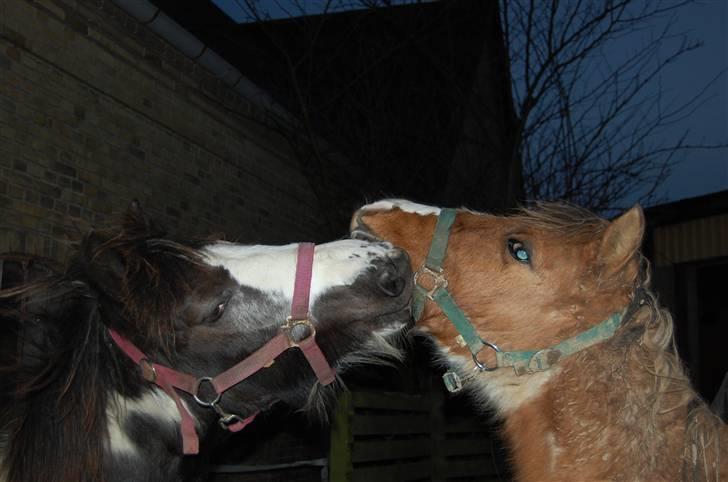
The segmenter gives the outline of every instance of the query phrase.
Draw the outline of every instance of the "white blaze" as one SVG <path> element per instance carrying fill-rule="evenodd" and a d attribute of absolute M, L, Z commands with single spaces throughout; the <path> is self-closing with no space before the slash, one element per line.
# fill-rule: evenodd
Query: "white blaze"
<path fill-rule="evenodd" d="M 226 268 L 239 284 L 249 286 L 265 292 L 282 294 L 288 299 L 292 299 L 295 279 L 297 251 L 297 244 L 281 246 L 246 246 L 223 242 L 219 242 L 203 249 L 209 264 Z M 388 244 L 370 244 L 362 241 L 348 239 L 319 245 L 315 247 L 310 297 L 312 305 L 317 297 L 332 287 L 350 285 L 363 273 L 372 266 L 371 262 L 374 258 L 384 256 L 392 247 Z"/>

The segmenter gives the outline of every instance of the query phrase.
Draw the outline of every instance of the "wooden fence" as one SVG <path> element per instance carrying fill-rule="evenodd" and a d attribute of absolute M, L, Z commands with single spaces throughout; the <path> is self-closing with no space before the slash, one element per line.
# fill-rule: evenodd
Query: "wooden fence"
<path fill-rule="evenodd" d="M 452 482 L 473 481 L 486 482 L 507 480 L 507 475 L 499 473 L 497 455 L 494 451 L 493 429 L 482 420 L 471 416 L 467 418 L 447 414 L 442 408 L 443 399 L 434 394 L 417 395 L 377 392 L 347 392 L 341 396 L 332 427 L 329 460 L 329 482 Z"/>

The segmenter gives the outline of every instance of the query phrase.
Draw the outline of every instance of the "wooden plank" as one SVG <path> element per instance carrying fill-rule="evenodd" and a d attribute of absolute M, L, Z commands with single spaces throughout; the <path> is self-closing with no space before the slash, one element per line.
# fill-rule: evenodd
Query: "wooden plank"
<path fill-rule="evenodd" d="M 430 401 L 427 397 L 421 396 L 389 392 L 355 392 L 352 397 L 354 408 L 365 408 L 417 412 L 429 412 Z"/>
<path fill-rule="evenodd" d="M 477 456 L 471 459 L 458 459 L 452 460 L 448 459 L 445 464 L 445 468 L 448 478 L 454 479 L 459 477 L 463 478 L 468 477 L 494 476 L 498 475 L 498 470 L 494 465 L 492 460 L 489 456 L 483 457 Z"/>
<path fill-rule="evenodd" d="M 447 434 L 466 433 L 490 433 L 493 429 L 481 423 L 476 419 L 468 419 L 464 420 L 448 420 L 445 424 L 445 430 Z"/>
<path fill-rule="evenodd" d="M 498 473 L 492 459 L 492 439 L 495 435 L 492 427 L 477 419 L 465 419 L 457 417 L 444 420 L 436 400 L 431 396 L 424 397 L 397 393 L 357 392 L 348 394 L 345 437 L 336 429 L 332 429 L 330 482 L 405 482 L 423 480 L 442 482 L 463 478 L 487 481 L 498 480 Z M 336 412 L 337 421 L 342 407 Z M 347 459 L 342 464 L 342 456 Z"/>
<path fill-rule="evenodd" d="M 353 412 L 350 392 L 344 391 L 339 398 L 332 423 L 330 435 L 329 466 L 329 480 L 332 482 L 344 482 L 349 481 L 352 473 L 351 450 L 353 439 L 351 428 L 351 419 Z"/>
<path fill-rule="evenodd" d="M 432 450 L 432 443 L 429 437 L 428 438 L 408 440 L 373 440 L 357 441 L 354 445 L 352 451 L 352 463 L 380 461 L 422 457 L 430 457 Z"/>
<path fill-rule="evenodd" d="M 370 415 L 362 414 L 354 417 L 351 423 L 352 428 L 352 432 L 355 436 L 368 435 L 373 435 L 416 434 L 424 434 L 429 433 L 430 429 L 429 423 L 430 419 L 428 415 L 409 415 L 405 416 L 391 415 Z"/>
<path fill-rule="evenodd" d="M 430 421 L 431 432 L 430 436 L 432 441 L 433 451 L 431 459 L 432 465 L 430 482 L 445 482 L 446 476 L 445 457 L 440 449 L 446 442 L 446 436 L 444 428 L 447 423 L 443 410 L 444 402 L 443 391 L 434 392 L 430 412 Z"/>
<path fill-rule="evenodd" d="M 402 463 L 383 466 L 374 466 L 356 467 L 352 477 L 351 482 L 404 482 L 428 478 L 431 470 L 429 459 L 418 462 Z"/>
<path fill-rule="evenodd" d="M 484 438 L 478 438 L 476 439 L 463 439 L 449 440 L 437 447 L 438 453 L 448 456 L 482 454 L 484 456 L 489 456 L 492 452 L 492 443 L 490 439 Z"/>

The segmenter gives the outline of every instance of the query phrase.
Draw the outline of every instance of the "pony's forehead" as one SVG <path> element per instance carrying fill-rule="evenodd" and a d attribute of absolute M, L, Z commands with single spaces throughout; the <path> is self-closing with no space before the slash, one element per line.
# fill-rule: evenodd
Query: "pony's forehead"
<path fill-rule="evenodd" d="M 293 244 L 278 246 L 252 245 L 248 246 L 225 242 L 216 242 L 201 249 L 206 262 L 212 266 L 219 266 L 225 268 L 233 279 L 241 285 L 252 287 L 264 292 L 282 295 L 291 299 L 295 279 L 298 244 Z M 360 240 L 344 239 L 315 246 L 310 293 L 312 300 L 334 286 L 347 286 L 352 284 L 361 274 L 370 269 L 372 260 L 384 256 L 393 247 L 388 242 L 372 243 Z"/>
<path fill-rule="evenodd" d="M 224 241 L 217 241 L 206 246 L 201 250 L 208 260 L 217 259 L 265 256 L 278 257 L 283 254 L 296 252 L 297 244 L 291 244 L 274 246 L 264 245 L 245 245 Z"/>
<path fill-rule="evenodd" d="M 212 266 L 217 266 L 225 268 L 231 277 L 241 285 L 252 287 L 265 292 L 288 292 L 287 286 L 292 284 L 292 280 L 295 274 L 296 254 L 297 245 L 293 244 L 278 246 L 252 245 L 244 245 L 220 241 L 206 246 L 202 250 L 205 261 Z"/>
<path fill-rule="evenodd" d="M 608 222 L 583 209 L 559 203 L 539 203 L 535 208 L 523 208 L 509 215 L 496 215 L 465 208 L 458 208 L 459 219 L 470 227 L 487 227 L 494 230 L 536 234 L 545 238 L 567 239 L 571 242 L 583 243 L 600 237 Z M 351 221 L 350 230 L 356 230 L 363 216 L 385 213 L 396 209 L 402 212 L 421 216 L 440 215 L 442 208 L 418 203 L 404 199 L 393 198 L 380 200 L 363 206 L 356 212 Z"/>

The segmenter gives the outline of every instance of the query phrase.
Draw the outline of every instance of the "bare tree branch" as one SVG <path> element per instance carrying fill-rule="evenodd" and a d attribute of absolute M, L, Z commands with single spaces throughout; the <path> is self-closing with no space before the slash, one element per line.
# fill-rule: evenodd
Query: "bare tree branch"
<path fill-rule="evenodd" d="M 635 0 L 566 1 L 534 2 L 530 0 L 501 0 L 501 21 L 512 68 L 513 97 L 519 119 L 518 132 L 524 171 L 524 185 L 527 199 L 565 200 L 604 212 L 624 207 L 619 205 L 624 199 L 637 197 L 643 204 L 654 201 L 658 186 L 665 180 L 681 154 L 689 150 L 727 148 L 725 144 L 709 145 L 686 142 L 688 131 L 667 146 L 659 137 L 667 128 L 685 119 L 706 99 L 705 92 L 724 72 L 720 73 L 688 100 L 678 104 L 665 100 L 660 80 L 678 59 L 702 45 L 675 31 L 675 20 L 681 9 L 693 2 L 689 0 L 656 0 L 648 3 Z M 604 51 L 629 38 L 643 37 L 661 24 L 663 28 L 621 55 L 607 55 Z"/>

